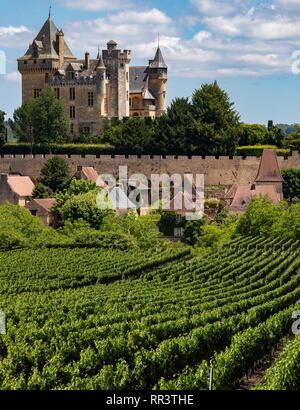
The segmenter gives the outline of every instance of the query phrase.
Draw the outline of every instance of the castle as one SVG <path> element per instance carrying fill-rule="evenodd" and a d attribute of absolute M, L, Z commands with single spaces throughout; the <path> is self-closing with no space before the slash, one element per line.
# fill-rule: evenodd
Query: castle
<path fill-rule="evenodd" d="M 100 52 L 99 47 L 97 58 L 92 60 L 86 51 L 84 60 L 79 60 L 74 56 L 66 43 L 63 31 L 58 29 L 54 23 L 49 12 L 49 17 L 23 57 L 18 59 L 18 69 L 22 76 L 22 102 L 29 101 L 38 96 L 43 88 L 50 85 L 55 91 L 58 98 L 65 100 L 66 114 L 70 119 L 71 126 L 70 135 L 78 135 L 81 128 L 87 134 L 93 136 L 101 132 L 103 125 L 103 119 L 131 117 L 138 116 L 142 118 L 149 117 L 154 118 L 165 113 L 166 107 L 166 84 L 168 77 L 168 69 L 159 46 L 153 60 L 149 60 L 148 66 L 136 67 L 130 67 L 131 51 L 117 49 L 117 43 L 112 40 L 107 43 L 107 49 Z"/>

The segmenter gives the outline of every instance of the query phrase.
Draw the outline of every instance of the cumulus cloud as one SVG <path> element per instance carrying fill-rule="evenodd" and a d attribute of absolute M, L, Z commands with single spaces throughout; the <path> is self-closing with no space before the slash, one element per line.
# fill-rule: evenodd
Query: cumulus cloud
<path fill-rule="evenodd" d="M 17 27 L 11 26 L 0 26 L 0 46 L 10 48 L 10 47 L 14 47 L 23 46 L 30 37 L 31 32 L 28 28 L 23 25 Z"/>
<path fill-rule="evenodd" d="M 5 80 L 9 82 L 20 83 L 21 81 L 21 76 L 19 72 L 12 72 L 5 75 Z"/>
<path fill-rule="evenodd" d="M 70 8 L 77 9 L 94 11 L 101 10 L 116 10 L 128 8 L 133 6 L 133 2 L 130 0 L 59 0 L 63 2 L 65 6 Z"/>

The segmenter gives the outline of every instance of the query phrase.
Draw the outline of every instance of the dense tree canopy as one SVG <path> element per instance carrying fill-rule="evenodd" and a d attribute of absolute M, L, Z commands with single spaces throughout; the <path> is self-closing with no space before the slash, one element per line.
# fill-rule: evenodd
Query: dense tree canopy
<path fill-rule="evenodd" d="M 13 115 L 13 119 L 9 123 L 15 134 L 20 142 L 28 142 L 32 144 L 43 144 L 48 145 L 65 143 L 67 140 L 67 134 L 70 128 L 69 121 L 65 113 L 65 104 L 62 98 L 56 98 L 56 95 L 54 91 L 51 87 L 47 87 L 40 92 L 40 96 L 29 102 L 24 102 L 22 106 L 16 110 Z"/>
<path fill-rule="evenodd" d="M 21 107 L 15 110 L 13 116 L 13 122 L 10 118 L 9 123 L 19 142 L 29 142 L 32 146 L 34 142 L 33 118 L 33 102 L 24 102 Z"/>
<path fill-rule="evenodd" d="M 290 133 L 288 137 L 283 141 L 283 146 L 286 148 L 293 150 L 300 150 L 300 124 L 295 124 L 296 129 L 294 132 Z"/>
<path fill-rule="evenodd" d="M 65 184 L 70 180 L 70 170 L 67 161 L 63 158 L 59 156 L 54 156 L 46 161 L 41 170 L 40 177 L 40 182 L 51 189 L 51 190 L 55 192 L 64 188 Z"/>
<path fill-rule="evenodd" d="M 283 187 L 283 193 L 285 198 L 291 200 L 295 198 L 296 198 L 300 199 L 300 169 L 295 169 L 292 168 L 288 169 L 283 169 L 282 171 L 282 175 L 284 180 Z"/>
<path fill-rule="evenodd" d="M 239 116 L 233 108 L 233 104 L 226 93 L 215 84 L 203 84 L 201 89 L 195 91 L 190 102 L 188 98 L 176 98 L 168 108 L 166 114 L 152 121 L 148 119 L 142 120 L 138 118 L 128 119 L 122 122 L 115 120 L 107 123 L 104 134 L 104 141 L 116 147 L 116 152 L 126 154 L 151 154 L 170 155 L 174 154 L 189 155 L 233 155 L 239 139 Z"/>

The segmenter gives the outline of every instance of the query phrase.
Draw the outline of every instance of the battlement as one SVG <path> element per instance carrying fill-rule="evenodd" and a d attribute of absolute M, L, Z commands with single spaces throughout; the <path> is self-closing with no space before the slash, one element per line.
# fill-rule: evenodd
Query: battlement
<path fill-rule="evenodd" d="M 228 186 L 236 183 L 240 185 L 247 185 L 252 184 L 256 177 L 258 170 L 260 158 L 252 156 L 244 158 L 240 156 L 228 157 L 230 156 L 194 156 L 190 157 L 186 156 L 136 155 L 84 155 L 61 155 L 61 157 L 66 158 L 73 174 L 76 172 L 78 166 L 89 166 L 94 167 L 99 174 L 112 174 L 118 177 L 119 171 L 119 166 L 128 166 L 128 175 L 139 173 L 146 175 L 150 179 L 152 174 L 167 174 L 172 175 L 176 173 L 182 175 L 189 173 L 194 174 L 204 174 L 205 180 L 205 185 L 209 185 L 213 186 L 224 185 Z M 45 162 L 52 155 L 39 155 L 2 155 L 0 158 L 0 173 L 17 173 L 30 176 L 35 180 L 39 177 L 41 168 Z M 295 168 L 300 169 L 300 155 L 298 151 L 293 151 L 292 155 L 288 157 L 277 157 L 280 169 L 287 168 Z"/>

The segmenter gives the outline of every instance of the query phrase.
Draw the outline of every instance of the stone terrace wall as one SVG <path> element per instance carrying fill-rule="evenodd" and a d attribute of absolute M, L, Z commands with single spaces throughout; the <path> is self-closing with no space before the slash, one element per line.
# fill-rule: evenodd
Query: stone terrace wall
<path fill-rule="evenodd" d="M 235 157 L 231 158 L 223 156 L 218 158 L 210 156 L 202 157 L 195 156 L 190 158 L 183 156 L 179 156 L 177 160 L 172 156 L 167 156 L 164 158 L 161 156 L 142 156 L 139 158 L 133 155 L 128 157 L 116 155 L 113 159 L 110 155 L 104 155 L 99 157 L 86 155 L 84 159 L 80 156 L 74 155 L 70 157 L 62 155 L 68 161 L 73 173 L 77 171 L 77 166 L 93 166 L 99 174 L 104 174 L 108 173 L 113 174 L 117 179 L 119 172 L 119 166 L 128 166 L 128 176 L 137 173 L 145 174 L 150 180 L 151 174 L 159 174 L 166 173 L 170 175 L 176 173 L 183 175 L 186 173 L 201 174 L 205 174 L 205 185 L 231 185 L 235 183 L 242 185 L 247 185 L 253 182 L 257 175 L 260 159 L 255 157 L 248 157 L 244 159 L 241 157 Z M 52 155 L 37 155 L 33 156 L 29 155 L 4 155 L 0 160 L 0 173 L 19 173 L 22 175 L 27 175 L 35 179 L 39 177 L 41 168 L 44 163 Z M 286 159 L 283 157 L 278 157 L 278 161 L 280 169 L 287 168 L 300 168 L 300 152 L 294 151 L 292 156 Z"/>

